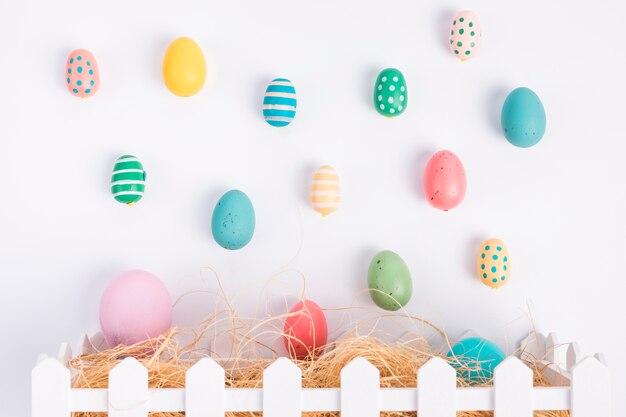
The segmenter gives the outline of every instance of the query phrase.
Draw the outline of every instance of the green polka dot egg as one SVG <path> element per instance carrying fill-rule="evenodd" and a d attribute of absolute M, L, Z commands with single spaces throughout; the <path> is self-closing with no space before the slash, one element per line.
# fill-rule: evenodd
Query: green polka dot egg
<path fill-rule="evenodd" d="M 145 189 L 145 184 L 146 174 L 141 163 L 137 157 L 130 155 L 123 155 L 116 160 L 113 170 L 111 181 L 111 191 L 114 197 L 117 201 L 128 205 L 132 205 L 140 200 L 143 196 Z"/>
<path fill-rule="evenodd" d="M 508 283 L 510 274 L 511 267 L 508 250 L 502 241 L 498 239 L 490 239 L 482 243 L 477 260 L 477 271 L 479 279 L 486 285 L 492 288 L 498 288 Z"/>
<path fill-rule="evenodd" d="M 470 59 L 476 56 L 480 49 L 482 41 L 482 29 L 479 21 L 475 13 L 471 11 L 461 11 L 454 16 L 449 32 L 449 46 L 452 54 L 463 61 Z"/>
<path fill-rule="evenodd" d="M 403 113 L 406 108 L 408 99 L 406 82 L 404 76 L 398 69 L 392 68 L 387 68 L 380 72 L 375 84 L 374 93 L 374 104 L 377 111 L 382 115 L 391 118 L 395 117 Z"/>

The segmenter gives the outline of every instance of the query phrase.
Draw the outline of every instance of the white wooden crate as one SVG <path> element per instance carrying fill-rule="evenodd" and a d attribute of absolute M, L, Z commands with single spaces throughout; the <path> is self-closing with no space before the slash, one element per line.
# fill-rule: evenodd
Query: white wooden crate
<path fill-rule="evenodd" d="M 582 359 L 576 344 L 569 344 L 564 365 L 559 367 L 559 345 L 553 333 L 546 337 L 536 332 L 522 342 L 523 352 L 521 359 L 510 355 L 495 370 L 493 387 L 456 387 L 455 370 L 443 359 L 433 358 L 420 368 L 416 376 L 418 388 L 379 388 L 379 370 L 364 359 L 358 357 L 341 370 L 341 388 L 301 388 L 301 370 L 287 358 L 279 358 L 264 370 L 263 388 L 245 389 L 225 388 L 224 369 L 210 358 L 203 358 L 187 371 L 185 388 L 167 389 L 148 389 L 148 370 L 133 358 L 126 358 L 109 373 L 109 389 L 71 389 L 71 373 L 66 364 L 73 355 L 69 344 L 62 345 L 58 358 L 41 355 L 32 373 L 32 417 L 69 417 L 73 411 L 108 412 L 109 417 L 146 417 L 149 412 L 170 412 L 185 411 L 187 417 L 222 417 L 225 412 L 263 412 L 263 417 L 295 417 L 310 411 L 340 411 L 342 417 L 379 417 L 381 411 L 417 411 L 420 417 L 456 417 L 456 411 L 495 411 L 496 417 L 531 417 L 534 410 L 570 410 L 573 417 L 610 417 L 610 376 L 602 355 Z M 546 367 L 546 375 L 555 387 L 533 387 L 533 371 L 522 362 L 530 356 L 542 360 Z M 88 353 L 102 343 L 101 336 L 93 338 L 84 337 L 80 351 Z"/>

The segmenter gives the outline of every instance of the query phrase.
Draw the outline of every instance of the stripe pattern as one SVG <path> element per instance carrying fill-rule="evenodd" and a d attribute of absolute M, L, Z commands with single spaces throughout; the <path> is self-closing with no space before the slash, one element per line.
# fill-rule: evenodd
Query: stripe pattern
<path fill-rule="evenodd" d="M 267 123 L 275 127 L 283 127 L 289 125 L 295 116 L 297 104 L 297 98 L 295 88 L 289 79 L 282 78 L 276 78 L 268 85 L 263 102 L 263 114 Z"/>
<path fill-rule="evenodd" d="M 313 208 L 318 212 L 325 216 L 335 211 L 339 206 L 341 202 L 341 189 L 338 175 L 333 167 L 328 165 L 323 165 L 314 174 L 310 190 L 310 198 Z"/>
<path fill-rule="evenodd" d="M 146 174 L 140 161 L 135 156 L 129 155 L 123 155 L 116 160 L 113 170 L 111 181 L 111 191 L 114 197 L 118 202 L 131 205 L 139 201 L 143 196 L 145 189 L 145 180 Z"/>

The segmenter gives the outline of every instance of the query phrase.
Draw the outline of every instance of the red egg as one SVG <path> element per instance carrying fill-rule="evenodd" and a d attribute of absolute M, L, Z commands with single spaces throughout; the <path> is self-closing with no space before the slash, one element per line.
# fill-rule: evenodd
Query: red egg
<path fill-rule="evenodd" d="M 453 152 L 447 150 L 443 150 L 434 154 L 430 159 L 425 169 L 424 176 L 424 190 L 426 198 L 433 207 L 446 211 L 456 207 L 461 203 L 464 198 L 466 191 L 467 182 L 465 170 L 461 161 Z"/>
<path fill-rule="evenodd" d="M 322 353 L 327 341 L 328 335 L 327 323 L 324 313 L 316 303 L 310 300 L 304 300 L 299 302 L 293 307 L 285 321 L 284 332 L 284 340 L 285 346 L 292 359 L 304 359 L 318 355 Z"/>

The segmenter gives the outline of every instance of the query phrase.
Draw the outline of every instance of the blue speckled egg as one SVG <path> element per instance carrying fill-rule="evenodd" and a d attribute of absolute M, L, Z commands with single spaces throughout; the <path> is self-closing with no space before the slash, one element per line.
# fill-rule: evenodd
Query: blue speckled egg
<path fill-rule="evenodd" d="M 484 383 L 493 378 L 493 373 L 496 367 L 505 359 L 506 355 L 497 345 L 490 341 L 479 337 L 471 337 L 462 340 L 453 346 L 447 355 L 450 359 L 450 363 L 457 371 L 458 376 L 473 384 Z"/>
<path fill-rule="evenodd" d="M 502 108 L 501 119 L 502 129 L 507 140 L 512 144 L 518 147 L 527 148 L 533 146 L 539 142 L 544 135 L 546 127 L 546 114 L 542 103 L 538 96 L 531 90 L 525 87 L 521 87 L 512 91 L 507 97 Z"/>
<path fill-rule="evenodd" d="M 219 200 L 213 212 L 212 221 L 212 233 L 216 242 L 225 249 L 236 250 L 246 246 L 251 240 L 253 236 L 255 228 L 255 215 L 254 208 L 251 201 L 244 192 L 237 190 L 231 190 L 224 194 Z"/>

